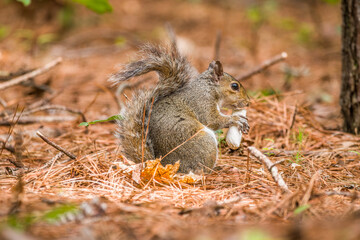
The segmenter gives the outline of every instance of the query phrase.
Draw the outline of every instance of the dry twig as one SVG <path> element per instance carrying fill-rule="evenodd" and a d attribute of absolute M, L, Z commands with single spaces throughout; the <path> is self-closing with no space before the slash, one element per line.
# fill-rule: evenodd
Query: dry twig
<path fill-rule="evenodd" d="M 44 122 L 59 122 L 72 121 L 76 119 L 76 117 L 70 116 L 24 116 L 26 117 L 21 117 L 16 123 L 19 124 L 28 124 Z M 14 124 L 15 122 L 14 120 L 0 120 L 0 126 L 10 126 Z"/>
<path fill-rule="evenodd" d="M 286 59 L 287 57 L 287 53 L 285 52 L 280 53 L 282 54 L 277 55 L 271 59 L 268 60 L 264 62 L 259 66 L 254 69 L 243 75 L 238 77 L 237 79 L 240 81 L 246 80 L 254 75 L 259 73 L 265 70 L 271 66 Z"/>
<path fill-rule="evenodd" d="M 263 162 L 271 174 L 271 175 L 280 188 L 286 192 L 291 192 L 288 187 L 287 185 L 279 173 L 277 167 L 272 163 L 270 159 L 269 159 L 257 149 L 254 147 L 248 147 L 248 149 L 251 154 L 252 155 Z"/>
<path fill-rule="evenodd" d="M 317 171 L 312 177 L 310 181 L 307 189 L 301 201 L 301 205 L 306 205 L 308 202 L 311 196 L 311 193 L 313 189 L 315 182 L 319 176 L 320 175 L 320 171 Z"/>
<path fill-rule="evenodd" d="M 62 61 L 62 58 L 60 57 L 48 63 L 42 67 L 23 75 L 15 78 L 6 82 L 0 84 L 0 90 L 3 90 L 18 84 L 23 82 L 29 79 L 48 71 L 52 68 L 58 64 Z"/>
<path fill-rule="evenodd" d="M 58 150 L 62 152 L 72 159 L 76 159 L 77 157 L 73 154 L 63 148 L 52 141 L 46 137 L 39 131 L 37 131 L 36 134 L 43 140 L 48 144 Z"/>
<path fill-rule="evenodd" d="M 65 106 L 57 105 L 45 105 L 47 106 L 42 106 L 28 110 L 29 111 L 24 111 L 22 115 L 25 116 L 29 115 L 36 112 L 48 110 L 56 110 L 65 111 L 76 114 L 80 115 L 83 122 L 86 122 L 86 118 L 82 111 L 74 109 L 69 108 Z"/>

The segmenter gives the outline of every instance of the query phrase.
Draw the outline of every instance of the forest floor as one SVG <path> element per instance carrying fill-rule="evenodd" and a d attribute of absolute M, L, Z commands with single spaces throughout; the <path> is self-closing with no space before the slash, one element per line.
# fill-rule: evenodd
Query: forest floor
<path fill-rule="evenodd" d="M 342 121 L 338 102 L 341 82 L 340 5 L 319 2 L 314 6 L 304 1 L 260 1 L 256 6 L 249 1 L 143 1 L 110 1 L 114 9 L 112 14 L 98 15 L 80 6 L 70 9 L 54 1 L 35 1 L 27 8 L 13 2 L 0 2 L 0 147 L 0 239 L 360 239 L 360 137 L 341 132 Z M 211 173 L 193 177 L 194 182 L 181 180 L 176 176 L 145 178 L 136 166 L 129 165 L 122 157 L 115 137 L 116 125 L 112 122 L 98 123 L 87 127 L 79 126 L 80 122 L 104 119 L 119 113 L 120 109 L 115 94 L 115 89 L 107 80 L 110 75 L 120 69 L 120 65 L 134 59 L 140 45 L 148 41 L 162 43 L 168 41 L 165 23 L 170 23 L 175 31 L 180 49 L 201 73 L 214 58 L 216 34 L 221 31 L 220 59 L 225 71 L 235 76 L 241 76 L 265 61 L 284 51 L 289 55 L 286 60 L 242 82 L 253 100 L 247 114 L 251 128 L 249 134 L 245 135 L 241 150 L 231 151 L 223 141 L 224 133 L 219 134 L 220 158 L 216 167 Z M 289 189 L 285 191 L 277 185 L 269 171 L 261 161 L 248 153 L 248 146 L 256 147 L 274 163 Z M 52 62 L 60 56 L 63 61 L 47 72 L 21 84 L 1 89 L 5 82 Z M 134 89 L 148 88 L 156 84 L 156 74 L 150 74 L 130 81 L 131 84 L 142 83 L 124 92 L 129 97 Z M 38 137 L 37 130 L 72 154 L 72 158 L 61 153 Z"/>

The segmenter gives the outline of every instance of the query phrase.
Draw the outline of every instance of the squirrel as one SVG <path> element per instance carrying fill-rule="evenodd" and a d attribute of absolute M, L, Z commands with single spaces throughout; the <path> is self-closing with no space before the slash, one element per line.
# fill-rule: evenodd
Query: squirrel
<path fill-rule="evenodd" d="M 215 166 L 218 156 L 217 141 L 214 130 L 236 125 L 243 133 L 248 133 L 249 127 L 246 117 L 234 115 L 227 116 L 220 112 L 220 106 L 232 109 L 243 108 L 249 106 L 250 100 L 242 84 L 232 76 L 224 72 L 220 61 L 212 61 L 206 71 L 199 73 L 178 50 L 176 44 L 172 44 L 168 47 L 147 44 L 141 49 L 140 59 L 125 65 L 123 69 L 111 76 L 110 81 L 116 84 L 134 77 L 142 75 L 155 70 L 160 78 L 154 90 L 140 91 L 133 96 L 132 100 L 127 103 L 123 119 L 118 121 L 118 130 L 117 134 L 125 157 L 137 163 L 157 158 L 161 159 L 162 165 L 171 164 L 180 161 L 179 172 L 183 173 L 196 172 L 208 172 Z"/>

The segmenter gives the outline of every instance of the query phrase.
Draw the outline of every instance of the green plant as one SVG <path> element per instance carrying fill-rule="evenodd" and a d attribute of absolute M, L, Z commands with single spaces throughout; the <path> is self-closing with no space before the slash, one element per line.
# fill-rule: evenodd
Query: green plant
<path fill-rule="evenodd" d="M 348 151 L 354 153 L 360 156 L 360 152 L 352 150 L 350 151 Z"/>
<path fill-rule="evenodd" d="M 23 216 L 18 215 L 16 214 L 8 216 L 5 220 L 5 221 L 1 223 L 0 227 L 7 226 L 17 230 L 23 231 L 30 227 L 32 225 L 38 222 L 44 222 L 44 221 L 48 223 L 53 224 L 57 223 L 62 217 L 68 214 L 74 214 L 78 213 L 79 209 L 76 205 L 70 204 L 65 204 L 53 208 L 48 211 L 39 213 L 29 213 Z"/>
<path fill-rule="evenodd" d="M 302 213 L 311 207 L 311 205 L 309 204 L 304 204 L 306 205 L 302 205 L 298 207 L 294 210 L 294 214 L 295 216 L 300 214 Z"/>
<path fill-rule="evenodd" d="M 29 6 L 31 2 L 31 0 L 18 0 L 16 1 L 20 2 L 25 6 Z"/>
<path fill-rule="evenodd" d="M 84 6 L 89 9 L 99 14 L 108 13 L 108 12 L 112 12 L 112 7 L 109 3 L 108 0 L 71 0 L 71 1 L 79 4 Z M 15 1 L 21 2 L 24 6 L 28 6 L 31 4 L 31 0 L 17 0 Z"/>
<path fill-rule="evenodd" d="M 297 144 L 302 145 L 304 140 L 306 137 L 304 131 L 304 129 L 300 128 L 299 127 L 298 132 L 296 135 L 296 142 Z"/>
<path fill-rule="evenodd" d="M 273 238 L 267 233 L 263 231 L 265 230 L 255 228 L 251 228 L 243 231 L 238 239 L 247 240 L 272 240 L 275 238 Z"/>
<path fill-rule="evenodd" d="M 0 40 L 1 40 L 8 36 L 9 32 L 9 31 L 8 27 L 4 26 L 0 26 Z"/>
<path fill-rule="evenodd" d="M 76 214 L 79 210 L 77 206 L 69 204 L 65 204 L 54 208 L 48 211 L 44 214 L 41 217 L 41 219 L 49 223 L 53 224 L 57 222 L 61 219 L 61 217 L 67 214 Z"/>
<path fill-rule="evenodd" d="M 98 123 L 103 122 L 105 122 L 117 120 L 123 120 L 123 117 L 120 115 L 114 115 L 106 119 L 102 120 L 96 120 L 88 122 L 82 122 L 78 125 L 81 126 L 87 126 Z"/>
<path fill-rule="evenodd" d="M 272 88 L 267 88 L 269 89 L 265 89 L 261 90 L 261 95 L 264 96 L 268 96 L 280 94 L 280 91 L 278 90 L 276 90 Z"/>
<path fill-rule="evenodd" d="M 296 154 L 292 156 L 292 158 L 291 162 L 298 164 L 299 164 L 304 160 L 303 157 L 304 157 L 300 152 L 296 152 Z"/>
<path fill-rule="evenodd" d="M 31 214 L 28 214 L 28 215 L 21 217 L 20 217 L 17 215 L 12 215 L 8 216 L 5 222 L 6 225 L 14 229 L 22 231 L 26 230 L 29 227 L 33 224 L 35 223 L 36 219 L 35 215 Z"/>
<path fill-rule="evenodd" d="M 300 25 L 296 34 L 295 39 L 301 44 L 308 45 L 312 43 L 313 42 L 314 32 L 313 28 L 308 24 L 303 23 L 303 24 Z"/>

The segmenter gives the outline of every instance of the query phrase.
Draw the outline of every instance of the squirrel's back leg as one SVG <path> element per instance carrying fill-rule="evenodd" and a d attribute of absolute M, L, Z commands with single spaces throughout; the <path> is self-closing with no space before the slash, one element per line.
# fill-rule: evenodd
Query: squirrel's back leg
<path fill-rule="evenodd" d="M 202 130 L 195 136 L 173 152 L 171 153 L 162 160 L 164 165 L 170 163 L 172 164 L 179 160 L 180 160 L 180 165 L 179 172 L 186 173 L 191 171 L 197 173 L 202 172 L 200 171 L 208 172 L 214 167 L 218 156 L 217 141 L 214 132 L 208 128 L 204 126 Z"/>
<path fill-rule="evenodd" d="M 156 158 L 163 157 L 161 163 L 164 165 L 169 164 L 173 164 L 178 161 L 180 161 L 180 167 L 179 172 L 186 173 L 191 172 L 198 172 L 202 171 L 207 172 L 215 166 L 218 154 L 216 137 L 213 131 L 197 121 L 187 121 L 185 117 L 179 117 L 178 121 L 168 121 L 171 122 L 175 122 L 178 124 L 171 126 L 160 121 L 152 122 L 155 125 L 151 125 L 150 137 L 152 141 L 154 152 Z M 182 128 L 182 132 L 178 130 Z"/>

